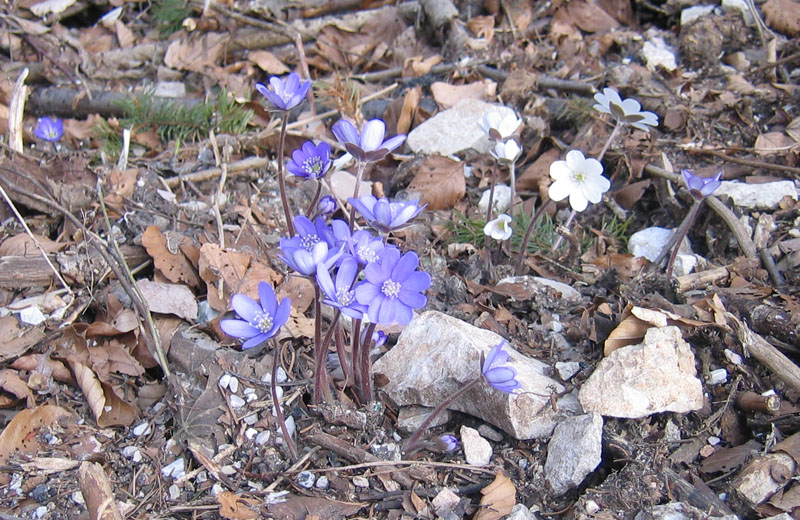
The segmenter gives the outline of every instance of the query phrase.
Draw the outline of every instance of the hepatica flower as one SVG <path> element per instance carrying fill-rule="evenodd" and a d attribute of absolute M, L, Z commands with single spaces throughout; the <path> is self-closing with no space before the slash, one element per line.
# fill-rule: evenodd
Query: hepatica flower
<path fill-rule="evenodd" d="M 457 437 L 451 434 L 445 434 L 438 437 L 438 443 L 443 451 L 447 452 L 451 452 L 456 450 L 460 447 L 460 443 Z"/>
<path fill-rule="evenodd" d="M 705 178 L 694 175 L 690 170 L 682 170 L 682 175 L 687 187 L 695 199 L 699 201 L 711 195 L 717 189 L 721 186 L 721 179 L 723 172 L 721 171 L 714 176 L 709 178 Z"/>
<path fill-rule="evenodd" d="M 511 112 L 495 110 L 491 110 L 484 113 L 481 120 L 478 124 L 481 129 L 492 139 L 496 141 L 503 141 L 513 136 L 522 124 L 522 120 L 518 118 L 515 113 Z"/>
<path fill-rule="evenodd" d="M 506 214 L 500 214 L 498 217 L 486 223 L 484 227 L 484 234 L 498 241 L 503 241 L 509 239 L 512 235 L 512 229 L 511 224 L 512 218 Z"/>
<path fill-rule="evenodd" d="M 400 146 L 406 139 L 405 134 L 399 134 L 384 141 L 385 133 L 385 123 L 379 119 L 370 120 L 365 123 L 360 133 L 353 124 L 345 119 L 341 119 L 333 125 L 332 131 L 337 139 L 356 160 L 363 162 L 379 161 L 392 151 Z"/>
<path fill-rule="evenodd" d="M 498 141 L 495 146 L 491 151 L 491 154 L 499 161 L 511 163 L 515 162 L 521 154 L 522 149 L 514 139 L 510 139 L 506 141 Z"/>
<path fill-rule="evenodd" d="M 332 279 L 327 267 L 323 264 L 317 265 L 317 281 L 326 297 L 322 302 L 338 309 L 343 313 L 355 319 L 362 319 L 366 307 L 356 301 L 354 289 L 354 285 L 359 271 L 357 262 L 352 256 L 344 256 L 336 272 L 335 279 Z"/>
<path fill-rule="evenodd" d="M 322 197 L 319 201 L 317 205 L 317 210 L 320 215 L 330 215 L 334 213 L 337 209 L 338 205 L 335 198 L 331 195 L 327 195 Z"/>
<path fill-rule="evenodd" d="M 283 298 L 278 305 L 274 290 L 270 284 L 262 281 L 258 285 L 260 303 L 243 294 L 234 294 L 231 299 L 231 306 L 240 319 L 225 319 L 220 321 L 220 327 L 226 334 L 244 340 L 241 348 L 246 349 L 254 347 L 274 336 L 289 318 L 291 307 L 290 298 Z"/>
<path fill-rule="evenodd" d="M 513 367 L 506 366 L 509 359 L 509 354 L 504 350 L 505 340 L 503 340 L 492 348 L 482 365 L 482 374 L 487 383 L 492 387 L 506 393 L 514 393 L 514 391 L 522 386 L 516 379 L 517 373 Z"/>
<path fill-rule="evenodd" d="M 367 314 L 371 322 L 379 324 L 388 324 L 397 323 L 403 325 L 408 324 L 413 316 L 412 310 L 423 307 L 427 302 L 427 298 L 421 293 L 431 286 L 431 277 L 427 272 L 417 271 L 420 259 L 413 251 L 402 255 L 399 249 L 392 247 L 385 250 L 380 261 L 368 264 L 364 269 L 365 280 L 356 287 L 355 295 L 358 302 L 368 307 Z"/>
<path fill-rule="evenodd" d="M 305 276 L 313 276 L 317 273 L 317 265 L 324 264 L 329 267 L 343 254 L 341 249 L 334 249 L 333 244 L 334 238 L 332 230 L 324 223 L 324 219 L 319 216 L 313 224 L 307 217 L 301 215 L 294 218 L 293 220 L 297 234 L 290 238 L 281 238 L 280 243 L 281 255 L 278 256 L 292 269 Z"/>
<path fill-rule="evenodd" d="M 560 201 L 568 197 L 571 206 L 576 212 L 585 210 L 589 202 L 597 203 L 602 199 L 602 194 L 610 189 L 610 181 L 602 175 L 603 167 L 599 161 L 593 158 L 585 158 L 582 152 L 575 150 L 566 153 L 566 159 L 553 162 L 550 167 L 550 176 L 554 181 L 548 191 L 549 197 L 555 201 Z"/>
<path fill-rule="evenodd" d="M 419 206 L 419 201 L 395 202 L 391 202 L 385 198 L 377 198 L 371 195 L 363 196 L 358 199 L 353 198 L 347 199 L 350 203 L 367 221 L 369 225 L 381 232 L 386 233 L 402 228 L 412 219 L 420 213 L 425 206 Z"/>
<path fill-rule="evenodd" d="M 605 88 L 602 93 L 595 94 L 594 98 L 597 103 L 592 107 L 599 111 L 611 115 L 620 123 L 626 123 L 638 129 L 645 131 L 650 131 L 649 126 L 655 127 L 658 126 L 658 117 L 654 112 L 646 111 L 642 111 L 640 103 L 636 100 L 632 98 L 622 99 L 616 90 L 611 88 Z"/>
<path fill-rule="evenodd" d="M 289 172 L 299 177 L 307 179 L 318 179 L 324 176 L 330 167 L 331 163 L 330 154 L 331 149 L 328 143 L 323 142 L 315 146 L 313 142 L 308 141 L 303 144 L 301 148 L 296 150 L 292 154 L 292 159 L 286 162 L 286 167 Z"/>
<path fill-rule="evenodd" d="M 269 86 L 260 83 L 256 83 L 255 87 L 277 110 L 288 111 L 299 105 L 305 98 L 311 85 L 311 81 L 301 81 L 300 76 L 296 73 L 291 73 L 283 78 L 279 78 L 276 76 L 269 77 Z"/>
<path fill-rule="evenodd" d="M 35 136 L 43 140 L 51 142 L 55 142 L 61 139 L 63 135 L 63 123 L 62 119 L 58 118 L 43 117 L 38 119 L 36 127 L 33 132 Z"/>

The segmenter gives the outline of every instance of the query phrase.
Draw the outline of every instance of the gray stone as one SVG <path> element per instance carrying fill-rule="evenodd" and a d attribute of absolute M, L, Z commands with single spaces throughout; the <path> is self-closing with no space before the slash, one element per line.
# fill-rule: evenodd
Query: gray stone
<path fill-rule="evenodd" d="M 443 111 L 419 125 L 408 134 L 407 143 L 410 149 L 415 153 L 428 154 L 437 154 L 445 156 L 456 154 L 472 148 L 481 153 L 489 153 L 491 145 L 488 137 L 478 125 L 484 113 L 491 111 L 499 112 L 503 117 L 507 114 L 514 114 L 513 110 L 507 107 L 496 105 L 473 99 L 465 99 L 452 108 Z"/>
<path fill-rule="evenodd" d="M 587 475 L 591 473 L 601 463 L 603 419 L 598 413 L 590 413 L 584 415 L 567 418 L 557 425 L 548 446 L 548 453 L 544 468 L 546 478 L 555 494 L 560 495 L 580 485 Z"/>
<path fill-rule="evenodd" d="M 501 442 L 503 439 L 503 434 L 499 431 L 486 424 L 481 424 L 477 429 L 480 435 L 485 438 L 495 442 Z"/>
<path fill-rule="evenodd" d="M 399 410 L 397 422 L 397 426 L 399 430 L 405 433 L 411 433 L 415 432 L 434 409 L 433 407 L 429 407 L 414 405 L 409 406 L 404 406 Z M 427 427 L 432 428 L 446 424 L 451 419 L 451 414 L 449 410 L 445 409 L 436 416 Z"/>
<path fill-rule="evenodd" d="M 727 13 L 730 12 L 739 11 L 742 15 L 745 22 L 749 27 L 755 24 L 754 16 L 746 0 L 722 0 L 721 5 L 722 10 Z"/>
<path fill-rule="evenodd" d="M 555 367 L 558 372 L 559 376 L 563 381 L 567 381 L 576 375 L 580 371 L 581 367 L 579 362 L 571 361 L 573 362 L 556 362 Z"/>
<path fill-rule="evenodd" d="M 502 279 L 496 284 L 496 288 L 500 290 L 509 290 L 513 288 L 514 299 L 521 301 L 533 298 L 536 293 L 542 293 L 546 292 L 548 288 L 560 293 L 560 298 L 573 303 L 581 301 L 581 295 L 577 290 L 566 284 L 558 281 L 542 277 L 526 275 L 509 277 Z"/>
<path fill-rule="evenodd" d="M 580 389 L 579 400 L 584 410 L 607 416 L 626 418 L 641 418 L 657 413 L 669 411 L 683 413 L 700 409 L 703 403 L 702 384 L 696 376 L 695 358 L 690 346 L 682 337 L 679 327 L 668 326 L 649 328 L 642 343 L 617 349 L 599 362 L 595 370 Z"/>
<path fill-rule="evenodd" d="M 697 518 L 706 518 L 709 520 L 722 520 L 737 519 L 737 515 L 715 516 L 710 516 L 705 512 L 688 504 L 680 502 L 670 502 L 670 503 L 649 507 L 638 512 L 633 520 L 693 520 Z"/>
<path fill-rule="evenodd" d="M 523 504 L 516 504 L 512 509 L 510 513 L 505 520 L 538 520 L 538 516 Z"/>
<path fill-rule="evenodd" d="M 463 449 L 466 461 L 469 465 L 480 466 L 488 465 L 491 459 L 492 453 L 492 448 L 489 442 L 480 435 L 477 430 L 466 426 L 462 426 L 460 432 Z"/>
<path fill-rule="evenodd" d="M 722 181 L 721 185 L 713 194 L 717 196 L 721 196 L 725 195 L 731 198 L 734 204 L 737 206 L 749 209 L 777 209 L 781 200 L 787 196 L 794 200 L 798 199 L 797 191 L 793 181 L 788 180 L 756 184 L 749 184 L 731 181 Z"/>
<path fill-rule="evenodd" d="M 702 5 L 700 6 L 694 6 L 686 8 L 681 11 L 680 23 L 681 27 L 684 27 L 703 17 L 712 13 L 716 6 L 714 5 Z"/>
<path fill-rule="evenodd" d="M 631 235 L 628 244 L 628 249 L 630 253 L 637 257 L 643 257 L 652 262 L 655 261 L 663 248 L 668 242 L 673 230 L 661 227 L 650 227 L 641 230 Z M 692 255 L 691 243 L 684 237 L 679 251 L 679 255 Z"/>
<path fill-rule="evenodd" d="M 444 488 L 432 499 L 432 505 L 434 510 L 438 516 L 442 516 L 447 513 L 453 511 L 458 505 L 460 501 L 460 497 L 449 488 Z"/>
<path fill-rule="evenodd" d="M 381 390 L 395 403 L 402 406 L 416 404 L 432 407 L 438 406 L 445 397 L 458 390 L 481 375 L 480 357 L 503 339 L 496 334 L 435 311 L 428 311 L 415 318 L 402 332 L 395 346 L 375 362 L 373 371 L 386 377 L 388 382 Z M 550 395 L 564 391 L 563 385 L 545 375 L 550 369 L 544 363 L 520 354 L 507 344 L 506 349 L 510 357 L 509 363 L 517 372 L 517 379 L 523 386 L 514 394 L 508 394 L 494 389 L 482 382 L 475 385 L 463 395 L 450 404 L 448 408 L 473 415 L 503 430 L 517 439 L 541 438 L 550 434 L 554 428 L 556 414 L 550 403 Z"/>

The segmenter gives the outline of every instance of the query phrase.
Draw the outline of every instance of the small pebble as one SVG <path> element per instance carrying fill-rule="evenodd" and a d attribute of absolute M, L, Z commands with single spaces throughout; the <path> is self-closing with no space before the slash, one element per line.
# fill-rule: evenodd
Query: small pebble
<path fill-rule="evenodd" d="M 237 393 L 239 389 L 239 381 L 236 377 L 232 376 L 231 375 L 228 385 L 228 389 L 233 393 Z"/>
<path fill-rule="evenodd" d="M 181 457 L 161 468 L 161 472 L 162 476 L 166 478 L 170 477 L 176 479 L 183 477 L 185 474 L 185 460 Z"/>
<path fill-rule="evenodd" d="M 708 385 L 717 385 L 722 384 L 726 382 L 728 378 L 728 373 L 726 369 L 720 368 L 711 371 L 708 376 Z"/>
<path fill-rule="evenodd" d="M 232 376 L 228 373 L 223 373 L 220 377 L 218 382 L 220 387 L 224 389 L 228 388 L 228 386 L 230 382 Z"/>
<path fill-rule="evenodd" d="M 352 480 L 353 485 L 357 487 L 366 488 L 370 487 L 369 481 L 366 477 L 360 476 L 355 476 Z"/>
<path fill-rule="evenodd" d="M 243 390 L 243 394 L 247 395 L 254 394 L 256 393 L 254 388 L 252 387 L 245 387 Z"/>
<path fill-rule="evenodd" d="M 237 469 L 232 465 L 226 465 L 221 467 L 221 471 L 224 475 L 229 476 L 231 476 L 237 474 Z"/>
<path fill-rule="evenodd" d="M 71 497 L 72 501 L 79 505 L 85 505 L 85 500 L 81 491 L 76 491 L 71 494 Z"/>
<path fill-rule="evenodd" d="M 174 484 L 169 487 L 168 491 L 169 495 L 169 499 L 174 501 L 179 499 L 181 495 L 181 489 L 176 485 Z"/>
<path fill-rule="evenodd" d="M 286 373 L 281 366 L 277 368 L 276 377 L 276 381 L 279 385 L 280 384 L 287 382 L 288 378 Z"/>
<path fill-rule="evenodd" d="M 260 432 L 255 438 L 255 443 L 258 445 L 263 445 L 267 443 L 269 441 L 271 433 L 270 432 L 265 430 L 265 431 Z"/>
<path fill-rule="evenodd" d="M 288 432 L 289 437 L 292 438 L 296 435 L 295 434 L 296 426 L 294 418 L 290 416 L 285 419 L 286 428 Z"/>
<path fill-rule="evenodd" d="M 240 397 L 236 395 L 231 395 L 230 397 L 230 401 L 231 407 L 236 408 L 240 408 L 244 406 L 246 404 L 244 400 Z"/>
<path fill-rule="evenodd" d="M 329 478 L 323 475 L 318 478 L 315 483 L 315 488 L 323 490 L 328 489 L 329 485 Z"/>
<path fill-rule="evenodd" d="M 587 500 L 584 505 L 587 514 L 592 515 L 596 514 L 600 509 L 600 507 L 595 501 L 591 500 Z"/>
<path fill-rule="evenodd" d="M 211 491 L 212 495 L 215 496 L 224 491 L 225 491 L 225 489 L 221 484 L 217 483 L 216 483 L 212 486 Z"/>
<path fill-rule="evenodd" d="M 731 363 L 737 365 L 741 365 L 743 361 L 741 356 L 729 349 L 725 349 L 724 354 L 727 360 Z"/>
<path fill-rule="evenodd" d="M 141 462 L 142 458 L 141 452 L 139 448 L 135 446 L 126 446 L 121 450 L 121 454 L 125 457 L 131 460 L 136 463 Z"/>
<path fill-rule="evenodd" d="M 579 362 L 571 361 L 573 362 L 556 362 L 555 365 L 556 370 L 557 370 L 562 381 L 567 381 L 576 375 L 580 371 L 581 367 Z"/>
<path fill-rule="evenodd" d="M 254 428 L 249 428 L 245 431 L 244 435 L 248 440 L 252 440 L 256 437 L 259 432 Z"/>
<path fill-rule="evenodd" d="M 255 424 L 258 420 L 258 415 L 254 413 L 248 415 L 243 418 L 243 422 L 249 426 L 251 426 Z"/>
<path fill-rule="evenodd" d="M 150 426 L 148 422 L 144 422 L 137 425 L 131 430 L 133 435 L 138 437 L 150 434 L 151 430 Z"/>
<path fill-rule="evenodd" d="M 714 436 L 710 436 L 707 440 L 707 441 L 710 445 L 714 446 L 718 445 L 721 441 L 722 440 L 718 437 Z"/>
<path fill-rule="evenodd" d="M 250 403 L 251 402 L 258 400 L 258 396 L 257 394 L 253 392 L 254 393 L 245 393 L 246 402 Z"/>
<path fill-rule="evenodd" d="M 310 489 L 314 486 L 316 479 L 313 473 L 309 471 L 302 471 L 296 475 L 296 480 L 299 486 L 306 489 Z"/>
<path fill-rule="evenodd" d="M 496 442 L 501 442 L 503 439 L 503 434 L 499 431 L 493 428 L 487 424 L 481 424 L 477 430 L 479 434 L 483 437 Z"/>
<path fill-rule="evenodd" d="M 45 506 L 40 506 L 35 510 L 33 514 L 33 518 L 37 519 L 42 518 L 48 513 L 48 508 Z"/>

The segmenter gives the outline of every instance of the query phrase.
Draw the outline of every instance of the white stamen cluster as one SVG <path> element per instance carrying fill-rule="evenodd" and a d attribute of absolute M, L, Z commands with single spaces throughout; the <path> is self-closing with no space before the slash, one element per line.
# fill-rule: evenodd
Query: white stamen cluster
<path fill-rule="evenodd" d="M 384 295 L 391 298 L 397 298 L 399 294 L 401 288 L 401 284 L 392 280 L 385 280 L 382 285 L 381 290 Z"/>
<path fill-rule="evenodd" d="M 251 324 L 261 332 L 265 333 L 269 332 L 272 328 L 273 324 L 273 318 L 267 313 L 262 311 L 256 314 L 253 319 Z"/>

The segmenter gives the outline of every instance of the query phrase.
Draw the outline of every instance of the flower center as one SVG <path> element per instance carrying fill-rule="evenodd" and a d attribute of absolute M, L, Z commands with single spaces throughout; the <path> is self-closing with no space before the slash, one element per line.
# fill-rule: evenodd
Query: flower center
<path fill-rule="evenodd" d="M 251 324 L 261 332 L 264 333 L 268 333 L 272 328 L 273 323 L 273 319 L 268 313 L 261 311 L 256 314 L 253 319 Z"/>
<path fill-rule="evenodd" d="M 577 183 L 581 183 L 585 181 L 585 173 L 581 170 L 577 170 L 573 172 L 573 181 Z"/>
<path fill-rule="evenodd" d="M 401 284 L 397 282 L 390 280 L 386 280 L 382 285 L 381 290 L 384 295 L 390 298 L 397 298 L 398 295 L 401 288 Z"/>
<path fill-rule="evenodd" d="M 320 157 L 315 155 L 307 158 L 303 161 L 303 167 L 307 173 L 313 176 L 317 176 L 321 173 L 322 169 L 322 161 Z"/>
<path fill-rule="evenodd" d="M 300 242 L 302 247 L 307 251 L 311 252 L 316 244 L 320 242 L 320 237 L 316 234 L 308 234 L 300 237 Z"/>
<path fill-rule="evenodd" d="M 357 255 L 366 263 L 372 263 L 378 260 L 376 252 L 372 249 L 367 246 L 362 246 L 357 249 Z"/>
<path fill-rule="evenodd" d="M 336 296 L 338 303 L 343 306 L 347 306 L 353 303 L 354 297 L 354 291 L 351 291 L 343 287 L 336 289 Z"/>

